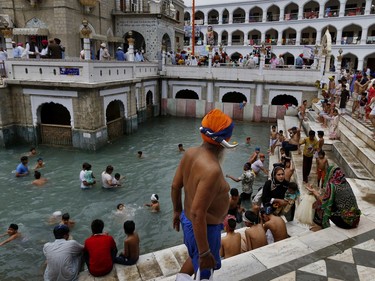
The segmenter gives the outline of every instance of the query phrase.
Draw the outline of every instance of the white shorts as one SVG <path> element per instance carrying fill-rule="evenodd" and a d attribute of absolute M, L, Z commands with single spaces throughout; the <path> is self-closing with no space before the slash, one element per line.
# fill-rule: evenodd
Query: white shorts
<path fill-rule="evenodd" d="M 374 106 L 369 115 L 375 115 L 375 106 Z"/>

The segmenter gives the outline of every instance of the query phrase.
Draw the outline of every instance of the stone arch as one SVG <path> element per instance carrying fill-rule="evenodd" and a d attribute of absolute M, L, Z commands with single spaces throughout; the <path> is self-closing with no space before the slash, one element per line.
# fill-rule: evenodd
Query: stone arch
<path fill-rule="evenodd" d="M 316 36 L 317 32 L 315 28 L 310 26 L 307 26 L 301 30 L 301 45 L 315 45 L 316 43 Z"/>
<path fill-rule="evenodd" d="M 233 11 L 233 23 L 244 23 L 245 21 L 245 14 L 246 14 L 244 10 L 242 8 L 238 8 Z"/>
<path fill-rule="evenodd" d="M 375 52 L 369 54 L 364 57 L 364 64 L 365 62 L 364 66 L 367 68 L 369 68 L 373 70 L 375 69 Z"/>
<path fill-rule="evenodd" d="M 277 43 L 278 35 L 278 31 L 276 29 L 272 28 L 271 28 L 266 31 L 265 39 L 266 43 L 267 44 L 276 45 Z"/>
<path fill-rule="evenodd" d="M 319 12 L 320 6 L 318 2 L 316 1 L 307 1 L 303 7 L 303 18 L 306 19 L 314 19 L 319 17 Z"/>
<path fill-rule="evenodd" d="M 190 13 L 186 11 L 184 14 L 184 17 L 185 25 L 188 24 L 190 25 L 191 17 Z"/>
<path fill-rule="evenodd" d="M 162 38 L 162 46 L 163 44 L 166 48 L 167 53 L 168 52 L 172 51 L 172 46 L 170 36 L 166 33 L 165 33 Z"/>
<path fill-rule="evenodd" d="M 142 34 L 136 31 L 132 30 L 132 35 L 130 36 L 128 31 L 124 36 L 125 41 L 124 46 L 124 52 L 126 53 L 128 49 L 129 45 L 128 46 L 128 41 L 127 39 L 131 37 L 135 39 L 134 44 L 134 51 L 137 50 L 144 50 L 144 52 L 147 52 L 146 40 Z"/>
<path fill-rule="evenodd" d="M 219 12 L 215 9 L 213 9 L 208 12 L 208 23 L 209 25 L 214 24 L 218 24 L 219 22 Z"/>
<path fill-rule="evenodd" d="M 325 3 L 324 17 L 337 17 L 339 16 L 340 2 L 339 0 L 330 0 Z"/>
<path fill-rule="evenodd" d="M 221 43 L 224 45 L 227 45 L 228 43 L 228 33 L 225 29 L 224 31 L 223 29 L 221 37 L 222 39 Z"/>
<path fill-rule="evenodd" d="M 322 29 L 322 33 L 323 35 L 321 41 L 321 45 L 322 45 L 326 42 L 327 46 L 327 48 L 329 43 L 330 47 L 332 44 L 336 44 L 337 29 L 333 26 L 329 25 L 323 28 Z M 325 41 L 324 42 L 324 37 L 329 35 L 329 39 L 328 37 L 326 37 L 326 41 Z M 327 33 L 328 30 L 328 35 Z"/>
<path fill-rule="evenodd" d="M 294 65 L 295 59 L 294 55 L 288 52 L 287 52 L 283 54 L 284 62 L 285 65 Z"/>
<path fill-rule="evenodd" d="M 298 18 L 298 8 L 299 10 L 298 4 L 292 2 L 285 6 L 284 11 L 284 19 L 285 21 L 292 20 L 297 20 Z"/>
<path fill-rule="evenodd" d="M 123 135 L 124 121 L 124 111 L 125 113 L 123 101 L 117 100 L 112 100 L 108 105 L 106 109 L 106 119 L 107 131 L 108 139 L 111 140 L 115 139 Z"/>
<path fill-rule="evenodd" d="M 187 89 L 185 89 L 177 92 L 175 96 L 176 99 L 192 99 L 199 100 L 199 96 L 198 95 L 195 91 Z"/>
<path fill-rule="evenodd" d="M 296 30 L 290 27 L 284 30 L 283 29 L 282 36 L 282 45 L 295 45 L 296 43 L 296 38 L 297 34 Z"/>
<path fill-rule="evenodd" d="M 234 30 L 236 31 L 233 31 L 231 35 L 232 38 L 231 43 L 232 41 L 232 45 L 244 45 L 244 35 L 243 31 L 239 30 Z"/>
<path fill-rule="evenodd" d="M 222 13 L 222 24 L 228 24 L 229 22 L 229 13 L 227 9 L 224 9 Z"/>
<path fill-rule="evenodd" d="M 195 12 L 195 24 L 198 25 L 203 25 L 204 23 L 204 13 L 201 11 L 199 10 Z"/>
<path fill-rule="evenodd" d="M 230 57 L 232 61 L 238 61 L 239 59 L 242 55 L 242 54 L 238 52 L 234 52 Z"/>
<path fill-rule="evenodd" d="M 291 104 L 297 106 L 298 106 L 298 102 L 296 98 L 293 96 L 285 94 L 281 94 L 283 95 L 278 95 L 273 98 L 271 102 L 271 105 L 280 105 Z"/>
<path fill-rule="evenodd" d="M 245 101 L 248 102 L 247 97 L 242 93 L 234 91 L 230 92 L 229 92 L 223 95 L 222 100 L 221 102 L 232 103 L 241 103 Z"/>
<path fill-rule="evenodd" d="M 258 30 L 254 29 L 248 32 L 248 44 L 251 45 L 260 45 L 261 41 L 261 32 Z"/>
<path fill-rule="evenodd" d="M 146 102 L 147 114 L 147 118 L 151 118 L 154 114 L 153 97 L 153 93 L 150 89 L 148 92 L 147 90 L 146 97 Z"/>
<path fill-rule="evenodd" d="M 345 53 L 347 54 L 343 54 L 341 65 L 341 68 L 344 69 L 357 69 L 358 65 L 358 58 L 355 54 L 349 53 Z"/>
<path fill-rule="evenodd" d="M 249 21 L 250 22 L 262 22 L 263 15 L 263 11 L 261 7 L 255 6 L 250 10 Z"/>
<path fill-rule="evenodd" d="M 280 8 L 276 5 L 271 5 L 267 10 L 267 21 L 279 21 L 280 13 Z"/>
<path fill-rule="evenodd" d="M 63 105 L 59 103 L 51 102 L 41 104 L 38 108 L 37 112 L 39 124 L 40 139 L 42 144 L 52 145 L 67 146 L 72 146 L 72 134 L 71 119 L 71 115 L 68 109 Z"/>
<path fill-rule="evenodd" d="M 352 23 L 342 28 L 341 44 L 343 45 L 352 44 L 356 44 L 359 42 L 362 35 L 362 27 L 358 25 Z"/>

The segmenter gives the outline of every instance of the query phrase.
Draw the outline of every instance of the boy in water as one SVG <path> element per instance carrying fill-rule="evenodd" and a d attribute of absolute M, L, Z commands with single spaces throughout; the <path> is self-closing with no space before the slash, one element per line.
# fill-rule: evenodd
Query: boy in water
<path fill-rule="evenodd" d="M 0 246 L 4 246 L 3 245 L 8 243 L 16 239 L 21 237 L 21 233 L 19 232 L 18 231 L 18 226 L 19 225 L 11 223 L 6 233 L 0 235 L 0 237 L 3 237 L 7 235 L 9 236 L 8 238 L 0 243 Z"/>
<path fill-rule="evenodd" d="M 117 208 L 116 214 L 117 213 L 123 213 L 125 209 L 125 205 L 123 203 L 119 203 L 116 208 Z"/>
<path fill-rule="evenodd" d="M 120 177 L 122 176 L 118 173 L 115 173 L 114 178 L 112 180 L 113 185 L 114 183 L 114 187 L 120 187 L 121 185 L 121 179 L 124 177 Z"/>
<path fill-rule="evenodd" d="M 322 150 L 318 152 L 317 165 L 317 181 L 318 187 L 324 188 L 323 187 L 324 180 L 328 166 L 328 160 L 325 156 L 325 152 Z M 321 180 L 321 185 L 320 183 Z"/>
<path fill-rule="evenodd" d="M 244 208 L 241 207 L 241 201 L 239 195 L 238 189 L 236 188 L 231 188 L 230 193 L 229 207 L 228 211 L 228 215 L 231 215 L 235 217 L 237 222 L 242 222 L 242 213 L 244 212 Z"/>
<path fill-rule="evenodd" d="M 65 213 L 62 215 L 62 219 L 60 223 L 61 224 L 63 224 L 69 227 L 70 231 L 75 225 L 75 221 L 74 221 L 70 219 L 70 215 L 69 213 Z"/>
<path fill-rule="evenodd" d="M 139 250 L 140 240 L 138 235 L 135 231 L 135 225 L 134 221 L 130 220 L 126 221 L 125 221 L 123 226 L 125 234 L 127 235 L 126 239 L 124 241 L 124 251 L 120 253 L 120 255 L 119 256 L 115 258 L 115 263 L 126 265 L 135 265 L 139 258 Z"/>
<path fill-rule="evenodd" d="M 151 197 L 151 203 L 146 203 L 145 206 L 150 207 L 151 207 L 151 212 L 159 212 L 160 210 L 159 197 L 157 194 L 152 194 Z"/>
<path fill-rule="evenodd" d="M 32 157 L 37 155 L 37 152 L 35 147 L 32 147 L 30 150 L 29 155 L 28 153 L 28 157 Z"/>
<path fill-rule="evenodd" d="M 243 216 L 243 221 L 247 227 L 244 233 L 245 233 L 247 248 L 248 251 L 256 249 L 264 246 L 267 245 L 267 240 L 265 231 L 261 223 L 260 224 L 259 216 L 255 213 L 251 211 L 246 211 Z"/>
<path fill-rule="evenodd" d="M 39 168 L 44 168 L 45 166 L 45 165 L 42 158 L 38 158 L 37 160 L 37 164 L 35 165 L 34 170 L 41 169 Z"/>
<path fill-rule="evenodd" d="M 34 171 L 34 176 L 35 180 L 31 183 L 34 185 L 39 186 L 39 187 L 44 185 L 47 181 L 47 179 L 43 177 L 41 177 L 41 173 L 38 171 Z"/>
<path fill-rule="evenodd" d="M 139 159 L 143 158 L 143 152 L 142 151 L 138 151 L 137 154 L 138 158 L 141 158 Z"/>
<path fill-rule="evenodd" d="M 179 152 L 183 152 L 186 150 L 183 148 L 183 144 L 178 144 L 178 148 Z"/>
<path fill-rule="evenodd" d="M 253 185 L 255 177 L 255 175 L 252 170 L 251 168 L 251 164 L 249 163 L 245 163 L 243 168 L 244 172 L 243 173 L 240 177 L 236 178 L 232 176 L 227 174 L 226 177 L 231 179 L 236 182 L 237 182 L 241 181 L 242 185 L 242 192 L 240 196 L 241 200 L 251 200 L 251 196 L 253 191 Z"/>
<path fill-rule="evenodd" d="M 241 234 L 239 233 L 234 232 L 234 231 L 236 227 L 236 218 L 230 215 L 225 218 L 224 223 L 224 229 L 227 233 L 226 236 L 221 239 L 220 257 L 224 258 L 228 258 L 237 255 L 241 253 Z"/>

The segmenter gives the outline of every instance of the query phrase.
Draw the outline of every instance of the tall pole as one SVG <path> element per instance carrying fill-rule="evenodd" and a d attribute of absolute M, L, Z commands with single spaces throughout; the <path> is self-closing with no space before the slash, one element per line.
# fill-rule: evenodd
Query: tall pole
<path fill-rule="evenodd" d="M 195 51 L 195 0 L 192 0 L 192 54 L 194 57 Z"/>

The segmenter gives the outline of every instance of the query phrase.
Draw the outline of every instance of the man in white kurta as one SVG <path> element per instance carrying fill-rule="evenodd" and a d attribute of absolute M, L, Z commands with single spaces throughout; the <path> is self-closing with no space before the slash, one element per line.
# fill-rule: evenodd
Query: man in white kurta
<path fill-rule="evenodd" d="M 43 252 L 46 257 L 47 266 L 44 275 L 44 281 L 74 281 L 78 280 L 78 275 L 81 264 L 81 260 L 83 248 L 83 246 L 74 240 L 67 240 L 69 236 L 69 228 L 65 225 L 59 225 L 54 228 L 54 235 L 56 239 L 54 242 L 49 242 L 45 244 L 43 248 Z"/>

